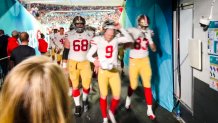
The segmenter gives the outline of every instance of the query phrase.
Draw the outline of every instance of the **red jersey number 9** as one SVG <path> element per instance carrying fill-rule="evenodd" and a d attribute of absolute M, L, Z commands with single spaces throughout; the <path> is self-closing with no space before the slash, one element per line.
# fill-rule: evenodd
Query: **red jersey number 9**
<path fill-rule="evenodd" d="M 105 48 L 106 52 L 105 58 L 106 57 L 107 58 L 111 58 L 113 53 L 113 47 L 114 46 L 110 45 Z"/>
<path fill-rule="evenodd" d="M 78 51 L 82 50 L 83 51 L 87 51 L 88 49 L 88 43 L 89 45 L 88 40 L 84 39 L 83 40 L 79 41 L 81 40 L 74 40 L 73 43 L 73 49 L 74 51 Z"/>

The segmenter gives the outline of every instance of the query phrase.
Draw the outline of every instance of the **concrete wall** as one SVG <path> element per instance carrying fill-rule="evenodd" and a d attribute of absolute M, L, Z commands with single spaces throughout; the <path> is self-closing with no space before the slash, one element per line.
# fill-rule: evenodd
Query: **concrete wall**
<path fill-rule="evenodd" d="M 200 25 L 199 23 L 199 19 L 203 16 L 205 17 L 209 17 L 211 4 L 212 0 L 180 0 L 180 4 L 186 5 L 190 4 L 194 4 L 194 9 L 193 7 L 194 12 L 193 19 L 193 38 L 196 39 L 201 40 L 203 49 L 202 52 L 202 71 L 197 70 L 193 68 L 193 75 L 194 77 L 188 77 L 189 73 L 190 74 L 188 69 L 183 69 L 184 67 L 186 68 L 190 67 L 189 64 L 183 64 L 181 67 L 181 76 L 182 82 L 181 89 L 182 96 L 181 98 L 183 103 L 189 107 L 193 112 L 192 100 L 193 102 L 193 87 L 194 87 L 192 83 L 193 83 L 192 79 L 195 77 L 196 78 L 209 85 L 211 81 L 209 75 L 209 56 L 207 52 L 207 38 L 208 32 L 203 31 L 203 29 Z M 183 28 L 187 28 L 184 21 L 180 17 L 181 21 L 181 24 L 184 24 L 184 26 L 181 25 L 180 34 L 180 40 L 181 52 L 183 53 L 185 52 L 181 50 L 188 50 L 187 45 L 183 40 L 182 42 L 182 37 L 184 40 L 184 36 L 188 36 L 188 34 L 183 34 L 182 30 L 181 29 Z M 218 20 L 218 1 L 216 1 L 214 8 L 213 16 L 213 20 Z M 178 88 L 177 71 L 174 71 L 174 79 L 175 93 L 178 94 Z M 176 46 L 175 45 L 174 47 L 174 58 L 176 53 L 175 47 L 176 49 Z M 185 10 L 181 10 L 181 15 L 183 11 L 186 11 L 187 7 Z M 181 54 L 180 60 L 184 60 L 183 59 Z M 174 43 L 175 41 L 175 36 L 174 38 Z M 185 41 L 187 40 L 185 37 Z M 175 68 L 176 64 L 174 64 Z M 187 60 L 189 60 L 188 57 Z"/>
<path fill-rule="evenodd" d="M 211 4 L 212 0 L 181 0 L 180 2 L 181 4 L 190 3 L 194 3 L 194 37 L 192 38 L 197 39 L 203 40 L 202 41 L 203 52 L 202 55 L 202 71 L 196 70 L 194 68 L 193 72 L 193 76 L 208 84 L 210 83 L 209 72 L 209 57 L 207 51 L 207 36 L 208 32 L 203 31 L 203 30 L 199 23 L 199 19 L 203 16 L 205 17 L 209 17 Z M 218 20 L 218 2 L 217 0 L 214 7 L 213 16 L 213 20 Z"/>
<path fill-rule="evenodd" d="M 197 39 L 202 41 L 202 71 L 197 70 L 193 68 L 193 74 L 192 81 L 190 80 L 185 81 L 187 80 L 182 79 L 181 86 L 181 96 L 182 94 L 181 101 L 181 113 L 182 113 L 181 117 L 188 123 L 218 123 L 217 115 L 217 110 L 213 110 L 218 108 L 217 103 L 217 92 L 209 87 L 209 85 L 211 82 L 210 78 L 209 63 L 209 56 L 207 52 L 208 41 L 208 31 L 204 32 L 201 26 L 200 27 L 199 21 L 202 16 L 207 17 L 209 17 L 211 4 L 212 0 L 180 0 L 180 4 L 182 4 L 185 6 L 189 4 L 194 4 L 193 11 L 193 39 Z M 213 21 L 218 20 L 218 2 L 217 0 L 214 7 L 213 16 Z M 174 71 L 174 79 L 175 93 L 178 94 L 178 90 L 177 77 L 176 71 Z M 181 78 L 183 78 L 187 76 L 189 71 L 185 70 L 187 72 L 183 73 L 181 68 Z M 180 32 L 181 43 L 186 43 L 181 41 L 184 36 L 182 32 Z M 193 83 L 193 85 L 190 93 L 190 87 L 188 87 Z M 180 50 L 181 48 L 185 48 L 186 47 L 181 45 Z M 192 101 L 192 105 L 190 107 L 190 100 Z M 189 7 L 182 9 L 193 8 L 189 6 Z M 183 27 L 181 24 L 181 28 L 184 28 L 185 24 Z M 180 14 L 181 14 L 184 10 L 182 10 Z M 181 22 L 182 25 L 185 22 Z M 174 54 L 176 51 L 174 48 Z M 174 43 L 175 41 L 175 36 L 174 38 Z M 205 105 L 207 105 L 205 110 Z M 182 59 L 181 56 L 180 59 Z M 190 85 L 187 85 L 189 83 Z M 185 36 L 187 35 L 186 33 Z M 180 66 L 183 67 L 185 66 Z M 185 84 L 186 86 L 184 87 Z M 174 55 L 175 58 L 175 54 Z"/>
<path fill-rule="evenodd" d="M 207 36 L 208 32 L 206 31 L 205 33 L 202 28 L 201 26 L 200 28 L 199 20 L 202 16 L 207 17 L 209 17 L 210 9 L 211 4 L 212 0 L 194 0 L 194 38 L 202 40 L 203 47 L 202 64 L 202 71 L 199 71 L 194 69 L 193 73 L 194 77 L 198 78 L 199 79 L 204 82 L 209 84 L 210 83 L 209 72 L 209 57 L 207 51 Z M 218 2 L 217 0 L 214 7 L 213 18 L 214 20 L 218 20 Z"/>

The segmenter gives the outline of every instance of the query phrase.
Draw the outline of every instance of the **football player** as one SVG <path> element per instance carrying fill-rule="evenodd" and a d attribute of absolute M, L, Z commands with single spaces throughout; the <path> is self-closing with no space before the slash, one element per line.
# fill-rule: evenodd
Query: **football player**
<path fill-rule="evenodd" d="M 128 31 L 133 37 L 135 41 L 134 44 L 134 48 L 130 50 L 129 61 L 129 71 L 130 85 L 128 89 L 128 94 L 126 100 L 125 106 L 128 110 L 130 108 L 131 100 L 131 96 L 134 90 L 137 88 L 139 74 L 141 76 L 144 89 L 144 94 L 147 104 L 147 113 L 148 117 L 152 120 L 155 119 L 155 115 L 153 114 L 152 107 L 152 100 L 151 83 L 150 85 L 151 77 L 151 73 L 152 75 L 150 63 L 148 55 L 149 54 L 148 49 L 149 45 L 151 49 L 154 53 L 156 51 L 156 47 L 152 39 L 152 31 L 148 28 L 149 24 L 148 17 L 144 15 L 140 15 L 138 18 L 138 28 L 131 28 L 127 29 Z"/>
<path fill-rule="evenodd" d="M 133 42 L 133 41 L 130 35 L 122 28 L 121 28 L 120 24 L 115 25 L 114 21 L 110 20 L 108 20 L 104 22 L 103 26 L 103 30 L 104 32 L 102 36 L 98 36 L 93 38 L 91 42 L 92 47 L 90 49 L 87 55 L 88 60 L 94 63 L 95 67 L 95 71 L 98 72 L 98 81 L 100 92 L 100 107 L 102 114 L 103 119 L 103 123 L 108 123 L 107 112 L 107 105 L 108 85 L 111 88 L 113 97 L 108 113 L 111 121 L 113 122 L 111 123 L 116 123 L 115 117 L 114 116 L 117 105 L 118 107 L 120 97 L 121 89 L 121 82 L 119 72 L 117 68 L 118 64 L 117 60 L 118 54 L 118 44 L 121 43 Z M 122 37 L 115 37 L 115 32 L 116 30 L 120 30 L 123 35 Z M 93 57 L 93 56 L 97 51 L 97 57 Z"/>
<path fill-rule="evenodd" d="M 85 113 L 88 109 L 88 95 L 90 90 L 90 86 L 92 74 L 90 64 L 86 57 L 88 50 L 90 46 L 90 41 L 93 37 L 93 32 L 92 32 L 85 30 L 85 24 L 86 22 L 84 18 L 80 16 L 77 16 L 73 19 L 74 29 L 70 31 L 65 34 L 65 38 L 63 56 L 63 68 L 67 69 L 67 65 L 68 66 L 69 76 L 72 83 L 73 90 L 72 91 L 72 96 L 76 105 L 74 115 L 77 116 L 81 116 L 82 109 L 80 102 L 80 97 L 79 82 L 80 76 L 82 80 L 83 94 L 82 100 L 83 102 L 83 109 Z M 67 64 L 68 61 L 68 65 Z"/>
<path fill-rule="evenodd" d="M 64 46 L 64 39 L 65 35 L 64 32 L 64 28 L 62 27 L 60 27 L 60 30 L 58 34 L 57 32 L 54 36 L 54 40 L 53 43 L 55 47 L 55 51 L 57 60 L 57 62 L 60 66 L 62 59 L 62 55 L 64 47 L 63 44 Z"/>
<path fill-rule="evenodd" d="M 55 59 L 55 51 L 54 38 L 55 34 L 59 31 L 56 29 L 52 29 L 52 32 L 49 37 L 49 45 L 50 53 L 52 57 L 53 62 Z"/>

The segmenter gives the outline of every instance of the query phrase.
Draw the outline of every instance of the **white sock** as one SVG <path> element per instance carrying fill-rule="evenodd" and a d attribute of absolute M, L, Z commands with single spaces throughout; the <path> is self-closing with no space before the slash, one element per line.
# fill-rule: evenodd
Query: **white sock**
<path fill-rule="evenodd" d="M 80 96 L 76 96 L 78 97 L 73 97 L 74 101 L 76 106 L 80 106 Z"/>
<path fill-rule="evenodd" d="M 127 96 L 126 98 L 125 107 L 128 109 L 131 103 L 131 97 Z"/>
<path fill-rule="evenodd" d="M 84 102 L 85 101 L 86 101 L 88 97 L 88 94 L 84 92 L 83 93 L 83 98 L 82 96 Z"/>
<path fill-rule="evenodd" d="M 108 118 L 103 118 L 103 123 L 108 123 Z"/>
<path fill-rule="evenodd" d="M 148 116 L 151 115 L 155 115 L 153 114 L 152 105 L 147 105 L 147 114 Z"/>
<path fill-rule="evenodd" d="M 112 123 L 117 123 L 115 117 L 113 113 L 109 110 L 108 112 L 110 119 Z"/>

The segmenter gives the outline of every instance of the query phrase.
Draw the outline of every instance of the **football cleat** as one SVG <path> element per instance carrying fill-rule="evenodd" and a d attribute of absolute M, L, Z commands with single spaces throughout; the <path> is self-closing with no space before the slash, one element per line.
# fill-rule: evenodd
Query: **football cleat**
<path fill-rule="evenodd" d="M 151 112 L 147 111 L 148 118 L 151 120 L 154 120 L 156 118 L 154 114 L 152 113 L 154 112 Z"/>
<path fill-rule="evenodd" d="M 110 121 L 113 123 L 117 123 L 115 117 L 113 113 L 109 110 L 108 112 Z"/>
<path fill-rule="evenodd" d="M 88 111 L 89 107 L 89 102 L 87 101 L 83 101 L 83 111 L 86 112 Z"/>
<path fill-rule="evenodd" d="M 77 106 L 76 105 L 74 114 L 76 117 L 80 117 L 81 115 L 81 106 Z"/>

